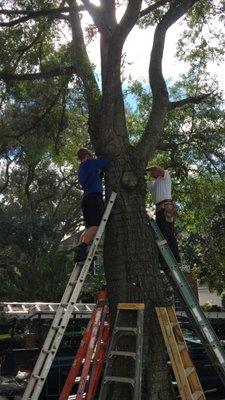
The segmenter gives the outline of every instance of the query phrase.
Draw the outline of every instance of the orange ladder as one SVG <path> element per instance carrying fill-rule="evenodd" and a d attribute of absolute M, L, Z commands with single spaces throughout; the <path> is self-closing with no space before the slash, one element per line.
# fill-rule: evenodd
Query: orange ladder
<path fill-rule="evenodd" d="M 109 323 L 108 319 L 109 317 L 107 299 L 107 294 L 105 290 L 103 290 L 99 293 L 96 307 L 92 314 L 87 327 L 72 365 L 59 398 L 59 400 L 75 399 L 80 400 L 84 398 L 87 400 L 91 400 L 94 398 L 97 388 L 104 362 L 109 338 Z M 75 396 L 70 394 L 73 388 L 76 383 L 78 383 L 78 387 Z M 77 376 L 81 370 L 80 377 Z"/>

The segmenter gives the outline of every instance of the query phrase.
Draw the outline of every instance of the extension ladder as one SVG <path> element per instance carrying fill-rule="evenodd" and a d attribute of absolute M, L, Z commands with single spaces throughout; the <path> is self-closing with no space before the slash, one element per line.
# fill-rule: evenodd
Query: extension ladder
<path fill-rule="evenodd" d="M 189 317 L 207 352 L 224 386 L 225 386 L 225 352 L 221 344 L 210 323 L 199 305 L 197 300 L 182 271 L 180 270 L 179 265 L 174 257 L 172 252 L 154 219 L 150 219 L 150 223 L 155 235 L 157 244 L 160 252 L 166 264 L 165 272 L 166 272 L 173 286 L 178 289 L 178 293 L 185 306 L 186 312 Z"/>
<path fill-rule="evenodd" d="M 48 303 L 38 302 L 32 303 L 10 302 L 12 303 L 5 302 L 1 302 L 0 305 L 0 318 L 2 313 L 7 319 L 27 319 L 31 320 L 36 319 L 53 319 L 60 303 Z M 95 307 L 95 303 L 76 303 L 74 305 L 73 312 L 71 316 L 72 317 L 74 316 L 80 318 L 82 314 L 82 318 L 88 318 L 93 311 Z"/>
<path fill-rule="evenodd" d="M 130 398 L 134 400 L 141 400 L 142 363 L 143 328 L 144 309 L 145 305 L 141 303 L 119 303 L 117 307 L 117 313 L 110 343 L 107 355 L 106 364 L 99 396 L 98 400 L 106 400 L 109 392 L 111 383 L 115 383 L 128 384 L 133 393 Z M 116 362 L 120 359 L 123 363 L 127 363 L 128 367 L 127 369 L 129 376 L 120 376 L 118 363 Z M 128 335 L 130 336 L 129 340 L 123 341 L 124 337 Z M 134 365 L 130 364 L 132 360 Z M 130 375 L 133 371 L 133 376 Z"/>
<path fill-rule="evenodd" d="M 114 203 L 116 198 L 116 194 L 114 191 L 111 195 L 98 230 L 89 251 L 85 261 L 82 266 L 78 263 L 75 265 L 64 293 L 49 331 L 42 349 L 40 353 L 22 398 L 22 400 L 36 400 L 38 399 L 55 356 L 67 326 L 75 304 L 80 293 L 94 256 L 103 233 Z"/>
<path fill-rule="evenodd" d="M 96 307 L 92 314 L 84 335 L 70 370 L 59 398 L 59 400 L 65 400 L 75 398 L 79 400 L 83 399 L 84 394 L 86 400 L 91 400 L 94 398 L 97 388 L 105 358 L 106 350 L 109 338 L 109 323 L 108 319 L 109 317 L 107 299 L 107 294 L 105 290 L 102 290 L 99 294 Z M 69 396 L 75 383 L 78 383 L 78 387 L 76 392 L 76 396 Z M 80 370 L 82 370 L 80 378 L 78 376 Z"/>
<path fill-rule="evenodd" d="M 203 391 L 195 368 L 189 355 L 187 347 L 178 321 L 173 307 L 156 307 L 156 310 L 160 325 L 171 363 L 181 397 L 182 400 L 206 400 L 205 396 Z"/>

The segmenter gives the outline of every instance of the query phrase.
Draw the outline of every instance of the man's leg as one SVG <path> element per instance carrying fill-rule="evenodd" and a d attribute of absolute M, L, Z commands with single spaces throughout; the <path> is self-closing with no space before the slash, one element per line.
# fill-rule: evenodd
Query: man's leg
<path fill-rule="evenodd" d="M 97 232 L 98 228 L 98 226 L 93 226 L 86 228 L 84 232 L 82 234 L 80 238 L 80 244 L 83 243 L 84 243 L 88 245 L 91 243 L 95 236 Z"/>
<path fill-rule="evenodd" d="M 86 259 L 88 246 L 94 238 L 96 234 L 102 218 L 104 213 L 104 206 L 103 197 L 101 193 L 94 193 L 83 199 L 82 204 L 83 215 L 86 228 L 81 237 L 79 241 L 80 242 L 76 249 L 76 252 L 74 261 L 77 262 L 83 261 Z"/>
<path fill-rule="evenodd" d="M 179 253 L 177 241 L 175 235 L 174 225 L 173 222 L 168 222 L 165 217 L 164 210 L 165 209 L 162 209 L 156 213 L 156 221 L 162 233 L 167 241 L 170 248 L 174 256 L 178 263 L 182 262 L 181 261 Z"/>

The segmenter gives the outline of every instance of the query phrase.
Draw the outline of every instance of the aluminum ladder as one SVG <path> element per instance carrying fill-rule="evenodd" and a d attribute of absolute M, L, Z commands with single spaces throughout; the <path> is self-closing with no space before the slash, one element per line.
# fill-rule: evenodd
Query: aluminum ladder
<path fill-rule="evenodd" d="M 225 352 L 220 342 L 209 321 L 206 317 L 185 277 L 171 251 L 168 244 L 154 219 L 150 218 L 150 224 L 153 229 L 155 236 L 157 245 L 166 265 L 164 269 L 173 286 L 178 289 L 178 293 L 185 307 L 186 312 L 208 354 L 210 359 L 220 378 L 225 387 Z"/>
<path fill-rule="evenodd" d="M 106 400 L 110 391 L 112 391 L 111 384 L 118 384 L 129 385 L 125 390 L 131 390 L 130 398 L 133 400 L 141 400 L 142 364 L 143 331 L 144 315 L 144 311 L 145 305 L 142 303 L 119 303 L 117 306 L 117 313 L 108 350 L 105 368 L 100 392 L 98 400 Z M 128 376 L 121 376 L 120 371 L 119 373 L 121 359 L 123 364 L 127 363 Z M 128 340 L 127 336 L 130 336 Z"/>
<path fill-rule="evenodd" d="M 71 315 L 84 283 L 99 243 L 102 236 L 116 198 L 116 193 L 112 192 L 99 227 L 88 253 L 86 260 L 83 264 L 77 263 L 75 265 L 56 313 L 49 331 L 30 378 L 22 398 L 22 400 L 36 400 L 38 399 L 59 346 L 68 324 Z"/>

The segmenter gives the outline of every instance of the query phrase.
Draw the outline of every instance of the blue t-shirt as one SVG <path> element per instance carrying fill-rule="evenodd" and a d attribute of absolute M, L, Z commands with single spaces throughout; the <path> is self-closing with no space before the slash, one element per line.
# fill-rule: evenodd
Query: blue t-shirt
<path fill-rule="evenodd" d="M 84 196 L 86 196 L 92 193 L 102 193 L 103 191 L 102 183 L 100 175 L 101 170 L 108 165 L 109 165 L 110 161 L 107 157 L 103 156 L 100 157 L 96 159 L 88 159 L 82 162 L 81 163 L 78 172 L 78 180 L 82 187 L 84 192 Z"/>

